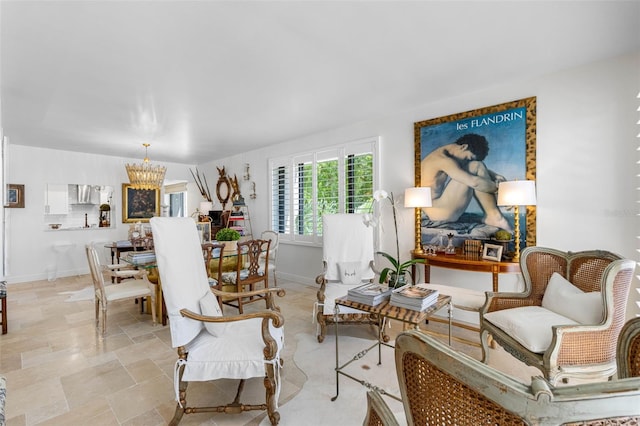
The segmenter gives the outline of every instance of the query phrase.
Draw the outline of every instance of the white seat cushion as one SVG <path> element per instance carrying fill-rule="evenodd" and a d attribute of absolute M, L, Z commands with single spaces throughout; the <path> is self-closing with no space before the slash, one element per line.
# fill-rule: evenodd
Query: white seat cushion
<path fill-rule="evenodd" d="M 533 353 L 542 353 L 547 350 L 551 342 L 553 336 L 552 331 L 552 326 L 561 325 L 575 325 L 579 323 L 539 306 L 522 307 L 502 310 L 488 313 L 484 315 L 484 319 L 498 327 Z"/>
<path fill-rule="evenodd" d="M 325 298 L 323 310 L 323 315 L 333 315 L 335 304 L 334 300 L 339 297 L 346 296 L 349 289 L 353 288 L 365 283 L 363 282 L 353 285 L 348 285 L 337 282 L 329 282 L 325 284 Z M 340 306 L 340 314 L 356 313 L 361 314 L 366 312 L 348 307 Z"/>
<path fill-rule="evenodd" d="M 482 306 L 484 305 L 486 297 L 484 292 L 458 287 L 446 285 L 427 283 L 418 284 L 416 285 L 431 289 L 438 290 L 440 294 L 451 296 L 452 300 L 452 305 L 461 309 L 473 311 L 479 311 Z"/>
<path fill-rule="evenodd" d="M 189 352 L 184 372 L 183 381 L 205 381 L 223 378 L 236 379 L 244 379 L 265 376 L 264 344 L 261 332 L 261 318 L 253 318 L 246 320 L 228 323 L 223 333 L 218 336 L 214 336 L 204 330 L 193 340 L 187 346 Z M 278 344 L 278 354 L 284 344 L 284 327 L 277 328 L 270 327 L 270 332 Z"/>
<path fill-rule="evenodd" d="M 129 281 L 124 281 L 118 284 L 104 286 L 105 295 L 106 295 L 108 301 L 118 300 L 123 298 L 142 297 L 151 296 L 151 291 L 145 280 L 127 280 Z"/>

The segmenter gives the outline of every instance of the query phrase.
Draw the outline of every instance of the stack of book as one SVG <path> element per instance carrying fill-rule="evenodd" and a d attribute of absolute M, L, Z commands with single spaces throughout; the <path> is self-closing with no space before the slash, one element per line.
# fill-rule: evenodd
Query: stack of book
<path fill-rule="evenodd" d="M 132 252 L 127 252 L 125 256 L 125 260 L 133 264 L 140 264 L 151 263 L 155 262 L 156 258 L 154 251 L 130 251 Z"/>
<path fill-rule="evenodd" d="M 409 284 L 394 290 L 391 294 L 390 299 L 391 305 L 403 308 L 420 311 L 424 310 L 436 302 L 439 295 L 439 290 L 430 289 L 416 285 L 411 285 Z"/>
<path fill-rule="evenodd" d="M 377 305 L 386 300 L 390 297 L 392 289 L 388 288 L 386 285 L 374 283 L 367 283 L 348 290 L 347 298 L 351 301 L 373 306 Z"/>

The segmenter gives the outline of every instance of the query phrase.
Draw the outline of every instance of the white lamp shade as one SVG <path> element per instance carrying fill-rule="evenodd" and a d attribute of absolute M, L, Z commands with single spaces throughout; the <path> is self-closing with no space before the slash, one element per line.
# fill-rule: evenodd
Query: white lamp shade
<path fill-rule="evenodd" d="M 202 201 L 204 202 L 200 202 L 199 212 L 202 214 L 207 214 L 210 212 L 209 211 L 213 210 L 213 203 L 208 201 Z"/>
<path fill-rule="evenodd" d="M 432 206 L 431 191 L 430 187 L 414 187 L 405 189 L 404 200 L 404 207 L 409 208 L 430 207 Z"/>
<path fill-rule="evenodd" d="M 515 181 L 499 182 L 497 202 L 497 206 L 536 205 L 536 196 L 535 181 L 527 180 L 519 180 Z"/>

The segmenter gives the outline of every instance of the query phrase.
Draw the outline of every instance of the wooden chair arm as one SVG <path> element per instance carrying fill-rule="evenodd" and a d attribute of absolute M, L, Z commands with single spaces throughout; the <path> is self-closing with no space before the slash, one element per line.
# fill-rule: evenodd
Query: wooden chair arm
<path fill-rule="evenodd" d="M 233 322 L 257 318 L 269 319 L 273 321 L 273 326 L 277 328 L 282 327 L 284 323 L 284 317 L 280 312 L 271 310 L 264 310 L 256 312 L 226 316 L 215 316 L 217 317 L 201 315 L 187 309 L 181 309 L 180 314 L 184 317 L 204 322 L 219 323 Z"/>
<path fill-rule="evenodd" d="M 373 390 L 367 392 L 367 411 L 363 426 L 399 426 L 398 422 L 388 406 L 377 391 Z"/>
<path fill-rule="evenodd" d="M 323 260 L 323 271 L 316 277 L 315 282 L 319 285 L 324 286 L 326 282 L 326 278 L 325 278 L 327 270 L 327 265 L 326 261 Z"/>
<path fill-rule="evenodd" d="M 278 344 L 270 332 L 270 327 L 281 328 L 284 324 L 284 316 L 278 311 L 269 309 L 257 312 L 228 316 L 221 316 L 217 317 L 207 316 L 195 313 L 187 309 L 181 309 L 180 314 L 185 317 L 204 322 L 221 323 L 227 323 L 252 319 L 257 318 L 262 318 L 261 329 L 262 338 L 265 345 L 264 354 L 266 359 L 271 360 L 276 357 L 278 350 Z"/>
<path fill-rule="evenodd" d="M 540 305 L 528 294 L 517 292 L 495 292 L 487 291 L 485 303 L 480 310 L 481 314 L 507 309 L 528 306 L 535 306 Z"/>

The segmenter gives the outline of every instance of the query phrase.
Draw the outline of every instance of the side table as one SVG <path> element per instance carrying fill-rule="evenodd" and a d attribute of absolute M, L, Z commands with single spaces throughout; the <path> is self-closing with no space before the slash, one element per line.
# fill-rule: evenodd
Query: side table
<path fill-rule="evenodd" d="M 339 359 L 339 329 L 338 325 L 339 321 L 334 321 L 335 331 L 335 351 L 336 395 L 330 399 L 335 402 L 339 395 L 339 377 L 341 374 L 355 381 L 368 388 L 375 388 L 379 393 L 400 401 L 400 398 L 353 376 L 343 371 L 342 370 L 353 362 L 363 358 L 370 350 L 376 347 L 378 348 L 378 365 L 381 365 L 381 355 L 382 345 L 393 348 L 394 346 L 383 341 L 381 331 L 384 324 L 387 319 L 393 319 L 398 320 L 404 323 L 406 327 L 413 327 L 419 330 L 419 324 L 427 320 L 434 314 L 445 306 L 448 306 L 449 330 L 449 344 L 451 344 L 451 324 L 453 312 L 452 313 L 451 296 L 440 294 L 436 302 L 425 310 L 419 311 L 398 307 L 390 304 L 388 300 L 374 306 L 351 301 L 345 296 L 335 299 L 335 315 L 339 314 L 339 310 L 340 306 L 349 307 L 376 314 L 378 315 L 379 322 L 378 327 L 378 338 L 375 343 L 355 355 L 348 361 L 340 366 Z"/>

